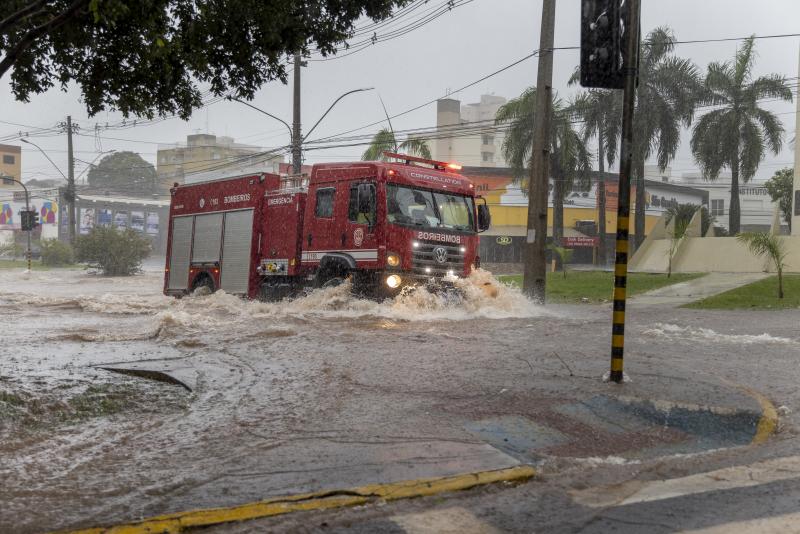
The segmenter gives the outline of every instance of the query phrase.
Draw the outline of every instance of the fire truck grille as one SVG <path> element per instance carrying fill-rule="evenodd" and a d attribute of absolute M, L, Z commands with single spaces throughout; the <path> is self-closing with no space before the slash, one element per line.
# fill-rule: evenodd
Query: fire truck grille
<path fill-rule="evenodd" d="M 438 276 L 445 276 L 449 270 L 457 275 L 461 275 L 464 270 L 464 255 L 461 251 L 461 246 L 438 243 L 419 242 L 419 246 L 413 249 L 412 264 L 413 273 L 421 275 Z"/>

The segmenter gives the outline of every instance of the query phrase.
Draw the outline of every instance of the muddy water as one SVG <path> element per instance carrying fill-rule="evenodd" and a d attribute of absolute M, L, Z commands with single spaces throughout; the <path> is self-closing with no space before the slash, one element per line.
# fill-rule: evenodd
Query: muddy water
<path fill-rule="evenodd" d="M 359 483 L 365 464 L 381 473 L 384 451 L 417 451 L 402 462 L 412 467 L 447 454 L 444 448 L 476 445 L 476 438 L 464 430 L 464 421 L 511 408 L 517 413 L 529 413 L 587 384 L 596 389 L 607 366 L 610 310 L 605 306 L 539 308 L 483 271 L 460 283 L 465 297 L 459 302 L 421 290 L 381 303 L 353 298 L 347 287 L 330 288 L 287 303 L 250 302 L 224 293 L 175 299 L 161 296 L 162 275 L 155 272 L 124 279 L 101 278 L 73 270 L 54 273 L 0 272 L 0 304 L 6 316 L 0 356 L 0 390 L 17 394 L 14 417 L 0 417 L 0 531 L 33 531 L 100 524 L 189 508 L 235 504 L 268 496 Z M 638 356 L 628 367 L 637 385 L 665 370 L 664 354 L 670 353 L 669 375 L 711 375 L 722 372 L 731 380 L 751 377 L 753 345 L 764 359 L 776 362 L 774 376 L 781 378 L 779 394 L 787 394 L 796 377 L 778 372 L 779 365 L 800 357 L 799 314 L 780 315 L 768 325 L 732 319 L 730 314 L 643 310 L 632 318 L 630 350 Z M 144 359 L 194 368 L 196 390 L 110 373 L 96 366 Z M 696 385 L 684 385 L 686 397 L 695 395 Z M 730 364 L 739 355 L 743 365 Z"/>

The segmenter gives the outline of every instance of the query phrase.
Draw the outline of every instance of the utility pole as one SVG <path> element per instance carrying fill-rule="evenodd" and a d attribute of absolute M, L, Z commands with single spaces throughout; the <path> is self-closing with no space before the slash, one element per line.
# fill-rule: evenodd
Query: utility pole
<path fill-rule="evenodd" d="M 619 184 L 616 238 L 616 253 L 614 277 L 611 361 L 609 380 L 618 383 L 623 381 L 623 369 L 624 335 L 629 244 L 630 210 L 630 184 L 633 156 L 633 125 L 634 105 L 638 64 L 640 11 L 640 0 L 627 0 L 629 12 L 628 26 L 625 36 L 625 48 L 623 109 L 620 174 L 619 172 Z"/>
<path fill-rule="evenodd" d="M 296 175 L 301 173 L 302 164 L 301 160 L 302 156 L 301 149 L 302 138 L 301 131 L 301 68 L 302 59 L 301 54 L 298 50 L 294 55 L 294 66 L 293 109 L 292 148 L 292 173 Z"/>
<path fill-rule="evenodd" d="M 71 116 L 67 116 L 67 131 L 68 153 L 68 174 L 66 198 L 67 202 L 68 228 L 68 236 L 70 244 L 74 245 L 76 236 L 76 208 L 75 206 L 76 194 L 74 174 L 74 164 L 73 143 L 72 136 L 73 132 Z"/>
<path fill-rule="evenodd" d="M 528 194 L 529 199 L 523 289 L 525 295 L 543 304 L 545 300 L 546 276 L 545 246 L 547 237 L 548 193 L 549 175 L 551 106 L 552 100 L 552 72 L 555 8 L 555 0 L 543 0 L 537 76 L 535 120 Z"/>

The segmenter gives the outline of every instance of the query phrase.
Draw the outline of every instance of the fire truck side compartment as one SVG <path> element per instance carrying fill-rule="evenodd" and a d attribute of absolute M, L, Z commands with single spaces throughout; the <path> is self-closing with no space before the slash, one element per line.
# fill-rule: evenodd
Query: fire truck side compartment
<path fill-rule="evenodd" d="M 187 289 L 192 238 L 194 216 L 182 216 L 173 218 L 171 241 L 171 253 L 169 267 L 168 290 L 180 290 Z"/>
<path fill-rule="evenodd" d="M 192 251 L 192 265 L 200 265 L 215 264 L 219 262 L 220 258 L 220 249 L 222 233 L 222 213 L 210 213 L 195 216 L 195 223 L 193 244 Z"/>
<path fill-rule="evenodd" d="M 224 229 L 222 259 L 220 270 L 220 288 L 229 293 L 248 294 L 251 260 L 251 251 L 254 209 L 227 211 L 224 216 Z"/>

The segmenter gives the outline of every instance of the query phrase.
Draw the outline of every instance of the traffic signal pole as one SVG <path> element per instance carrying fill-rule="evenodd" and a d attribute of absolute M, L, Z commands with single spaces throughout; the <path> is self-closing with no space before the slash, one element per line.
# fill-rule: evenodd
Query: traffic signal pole
<path fill-rule="evenodd" d="M 555 7 L 555 0 L 543 0 L 537 76 L 535 119 L 528 193 L 529 200 L 524 265 L 523 293 L 541 304 L 545 304 L 546 276 L 546 268 L 545 245 L 547 236 L 548 188 L 549 176 L 550 132 L 552 93 L 553 54 Z"/>
<path fill-rule="evenodd" d="M 623 111 L 621 153 L 621 163 L 620 167 L 616 237 L 616 249 L 614 277 L 611 361 L 609 380 L 618 383 L 623 381 L 623 365 L 627 275 L 628 269 L 630 211 L 630 181 L 633 158 L 633 119 L 638 61 L 640 10 L 640 0 L 627 0 L 629 12 L 629 26 L 626 30 L 624 77 Z"/>
<path fill-rule="evenodd" d="M 27 249 L 26 253 L 27 263 L 27 270 L 31 271 L 32 264 L 31 251 L 31 232 L 35 224 L 35 217 L 30 211 L 30 199 L 28 190 L 24 183 L 18 180 L 11 178 L 7 178 L 23 187 L 25 195 L 25 215 L 21 215 L 21 229 L 26 230 L 27 238 Z"/>

